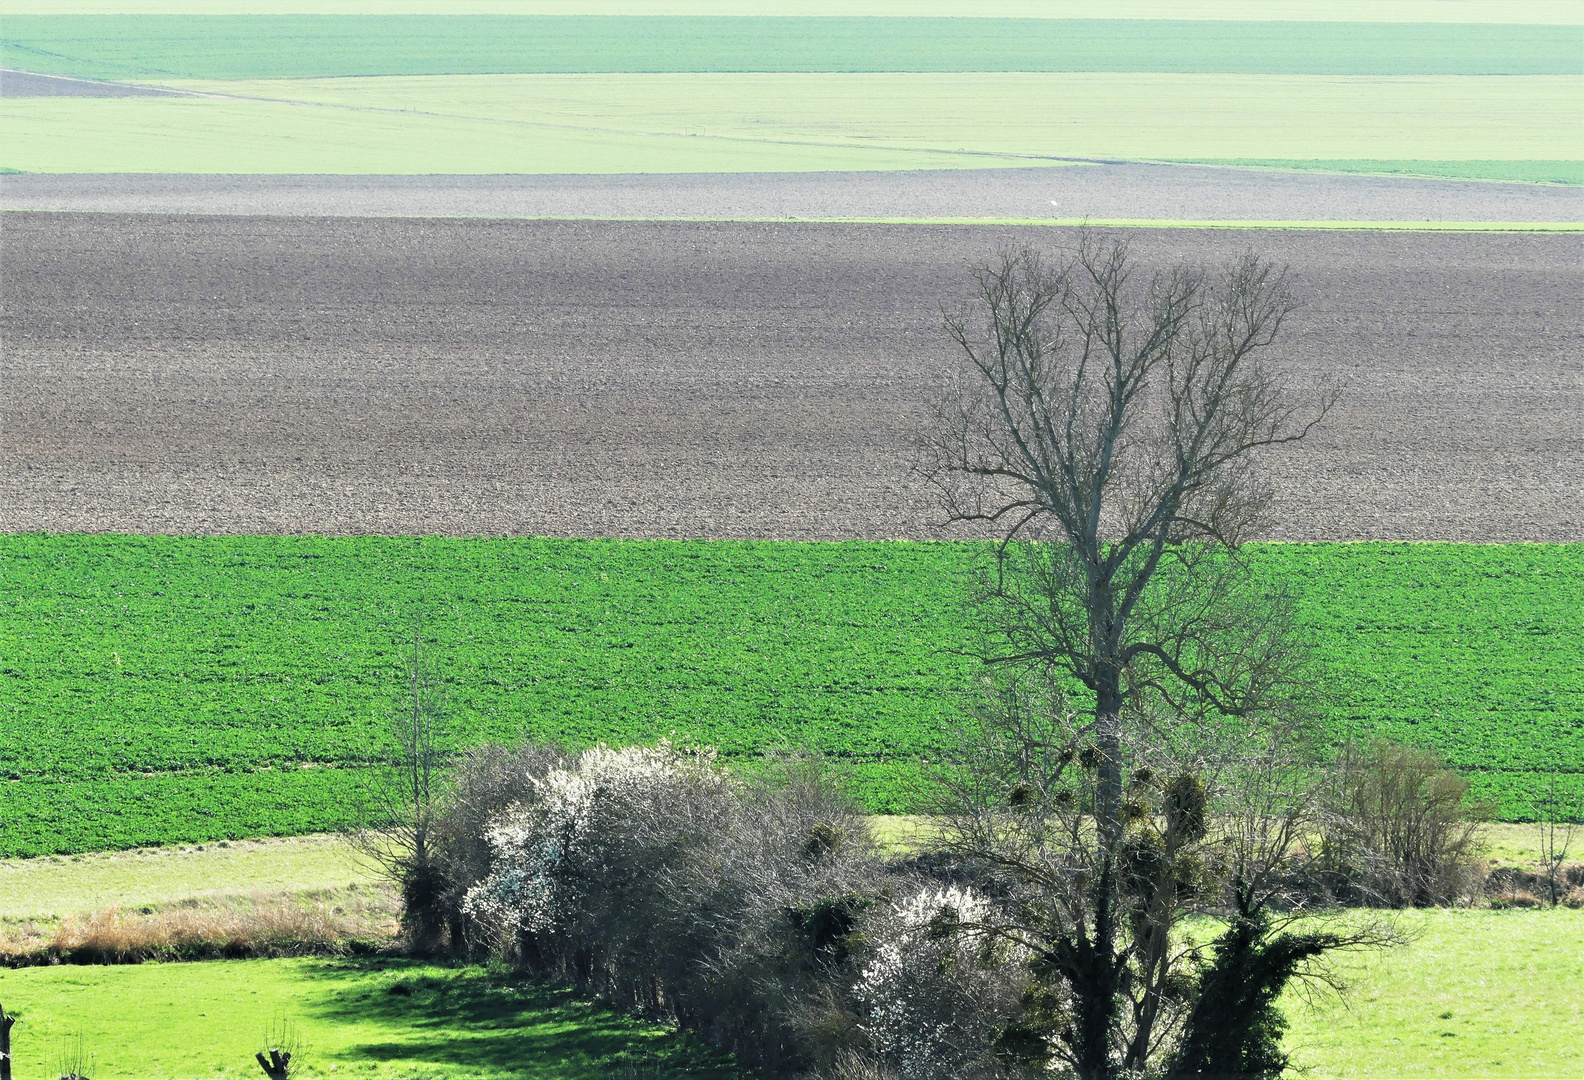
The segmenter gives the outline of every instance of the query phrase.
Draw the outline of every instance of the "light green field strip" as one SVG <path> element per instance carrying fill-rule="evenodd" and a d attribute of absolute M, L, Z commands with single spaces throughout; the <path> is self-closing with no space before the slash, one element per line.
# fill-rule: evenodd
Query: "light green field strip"
<path fill-rule="evenodd" d="M 462 117 L 312 108 L 282 103 L 192 99 L 101 99 L 59 98 L 0 100 L 0 165 L 26 172 L 129 172 L 231 174 L 584 174 L 933 169 L 1040 164 L 1006 159 L 798 141 L 637 133 Z"/>
<path fill-rule="evenodd" d="M 47 920 L 119 906 L 167 905 L 187 900 L 251 894 L 369 886 L 386 880 L 375 866 L 338 835 L 313 835 L 299 837 L 136 849 L 120 852 L 0 860 L 0 919 Z M 1493 822 L 1481 828 L 1484 851 L 1494 864 L 1533 867 L 1541 861 L 1536 826 Z M 872 833 L 883 848 L 903 854 L 927 846 L 931 825 L 928 817 L 879 815 L 868 818 Z"/>
<path fill-rule="evenodd" d="M 211 97 L 120 99 L 9 99 L 0 104 L 1 166 L 37 172 L 352 173 L 583 173 L 935 168 L 1040 164 L 1062 159 L 1283 158 L 1287 159 L 1574 160 L 1584 142 L 1584 78 L 1575 76 L 1385 77 L 1072 73 L 531 75 L 163 83 Z"/>
<path fill-rule="evenodd" d="M 1292 1057 L 1294 1074 L 1313 1078 L 1413 1079 L 1584 1077 L 1584 1039 L 1562 1033 L 1584 1031 L 1584 910 L 1559 910 L 1509 911 L 1450 909 L 1398 913 L 1396 919 L 1416 939 L 1401 950 L 1345 955 L 1334 967 L 1352 989 L 1343 1003 L 1328 994 L 1311 1009 L 1291 991 L 1282 1002 L 1293 1022 L 1282 1043 Z"/>
<path fill-rule="evenodd" d="M 103 966 L 56 966 L 0 971 L 0 1001 L 24 1017 L 12 1037 L 23 1076 L 41 1076 L 80 1033 L 95 1056 L 95 1078 L 245 1077 L 264 1030 L 288 1017 L 304 1041 L 304 1076 L 494 1080 L 588 1080 L 615 1075 L 687 1076 L 723 1080 L 731 1072 L 711 1070 L 702 1053 L 689 1058 L 666 1029 L 631 1021 L 531 983 L 515 989 L 486 978 L 481 968 L 422 967 L 418 961 L 291 959 Z M 1293 1022 L 1281 1044 L 1310 1080 L 1584 1077 L 1584 1041 L 1565 1034 L 1584 1025 L 1584 910 L 1524 911 L 1441 909 L 1391 914 L 1414 938 L 1398 950 L 1343 955 L 1336 967 L 1350 985 L 1343 1001 L 1324 993 L 1310 1006 L 1295 989 L 1281 1003 Z"/>
<path fill-rule="evenodd" d="M 0 860 L 0 919 L 51 919 L 117 906 L 127 907 L 240 894 L 342 888 L 373 883 L 381 878 L 372 865 L 338 836 L 307 836 L 284 839 L 225 842 L 187 847 L 147 848 L 115 853 Z"/>
<path fill-rule="evenodd" d="M 319 15 L 315 16 L 11 16 L 0 30 L 0 67 L 94 79 L 177 79 L 240 80 L 404 76 L 640 72 L 1157 72 L 1368 76 L 1503 75 L 1584 75 L 1584 51 L 1573 28 L 1537 25 L 908 18 Z"/>
<path fill-rule="evenodd" d="M 74 15 L 81 14 L 424 14 L 910 16 L 1053 18 L 1090 18 L 1508 23 L 1584 25 L 1584 5 L 1572 0 L 1345 0 L 1129 0 L 454 0 L 118 0 L 0 0 L 0 14 Z"/>

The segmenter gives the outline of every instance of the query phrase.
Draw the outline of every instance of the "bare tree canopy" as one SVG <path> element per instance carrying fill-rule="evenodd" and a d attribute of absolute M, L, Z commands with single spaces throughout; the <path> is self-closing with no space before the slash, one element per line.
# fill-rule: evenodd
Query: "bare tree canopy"
<path fill-rule="evenodd" d="M 1024 247 L 975 272 L 977 295 L 970 311 L 947 317 L 947 330 L 962 352 L 964 371 L 938 402 L 920 446 L 920 470 L 937 491 L 949 522 L 990 523 L 1003 533 L 995 571 L 986 583 L 993 630 L 987 661 L 1049 666 L 1068 673 L 1095 695 L 1095 732 L 1107 764 L 1101 775 L 1102 821 L 1114 828 L 1120 788 L 1116 723 L 1127 702 L 1151 693 L 1175 712 L 1248 715 L 1276 707 L 1297 662 L 1282 597 L 1253 596 L 1235 552 L 1263 524 L 1270 499 L 1255 472 L 1257 452 L 1304 438 L 1334 402 L 1334 391 L 1307 405 L 1288 392 L 1266 356 L 1294 307 L 1288 272 L 1250 254 L 1216 270 L 1177 265 L 1144 278 L 1127 241 L 1084 232 L 1073 252 L 1053 262 Z"/>

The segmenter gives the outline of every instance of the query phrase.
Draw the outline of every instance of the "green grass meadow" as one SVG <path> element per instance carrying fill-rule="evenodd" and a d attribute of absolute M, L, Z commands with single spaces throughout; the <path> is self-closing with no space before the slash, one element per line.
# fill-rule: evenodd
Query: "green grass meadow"
<path fill-rule="evenodd" d="M 0 0 L 0 15 L 88 15 L 429 14 L 667 16 L 731 16 L 748 15 L 1077 19 L 1111 18 L 1228 21 L 1278 18 L 1301 21 L 1415 22 L 1579 26 L 1584 18 L 1574 0 L 1396 0 L 1389 7 L 1374 0 L 1208 0 L 1193 4 L 1178 0 Z"/>
<path fill-rule="evenodd" d="M 0 1002 L 23 1018 L 13 1033 L 20 1075 L 44 1075 L 78 1039 L 93 1056 L 92 1077 L 170 1080 L 258 1075 L 251 1054 L 284 1018 L 302 1038 L 304 1076 L 566 1080 L 627 1075 L 648 1080 L 683 1076 L 724 1079 L 741 1075 L 729 1061 L 662 1028 L 633 1021 L 539 984 L 513 981 L 482 969 L 399 960 L 289 959 L 93 967 L 61 966 L 0 970 Z M 1441 910 L 1402 913 L 1398 919 L 1413 941 L 1399 950 L 1347 955 L 1336 966 L 1348 987 L 1346 995 L 1289 993 L 1282 1003 L 1292 1022 L 1283 1045 L 1304 1075 L 1315 1078 L 1526 1078 L 1584 1076 L 1584 1043 L 1566 1034 L 1584 1025 L 1584 912 L 1565 909 L 1535 911 Z"/>
<path fill-rule="evenodd" d="M 768 749 L 810 746 L 846 764 L 871 812 L 908 811 L 918 762 L 940 756 L 972 676 L 969 577 L 987 549 L 972 543 L 854 542 L 832 543 L 402 538 L 0 536 L 0 765 L 11 779 L 0 854 L 37 854 L 320 831 L 351 823 L 375 734 L 400 697 L 401 646 L 411 612 L 422 607 L 443 650 L 457 744 L 527 735 L 581 745 L 674 739 L 708 743 L 746 765 Z M 1337 736 L 1377 734 L 1437 748 L 1510 818 L 1525 816 L 1547 770 L 1584 787 L 1584 545 L 1377 544 L 1264 544 L 1251 552 L 1259 574 L 1303 587 L 1302 621 L 1317 641 L 1333 702 L 1326 722 Z"/>
<path fill-rule="evenodd" d="M 1312 1005 L 1290 990 L 1283 1003 L 1292 1024 L 1282 1045 L 1291 1053 L 1296 1075 L 1365 1080 L 1448 1078 L 1532 1080 L 1584 1076 L 1584 1041 L 1575 1034 L 1584 1029 L 1584 910 L 1560 909 L 1528 911 L 1457 909 L 1403 912 L 1397 918 L 1414 939 L 1406 948 L 1345 956 L 1335 967 L 1350 989 L 1343 999 L 1321 993 Z"/>
<path fill-rule="evenodd" d="M 300 1037 L 302 1048 L 293 1058 L 293 1076 L 409 1080 L 606 1080 L 627 1071 L 636 1080 L 682 1078 L 729 1080 L 744 1075 L 723 1055 L 668 1029 L 626 1017 L 574 997 L 569 991 L 497 975 L 478 967 L 446 966 L 403 960 L 282 959 L 89 967 L 61 966 L 0 970 L 0 1003 L 22 1018 L 12 1035 L 19 1076 L 45 1076 L 78 1041 L 93 1058 L 87 1076 L 133 1080 L 189 1080 L 260 1075 L 252 1056 L 284 1021 Z"/>

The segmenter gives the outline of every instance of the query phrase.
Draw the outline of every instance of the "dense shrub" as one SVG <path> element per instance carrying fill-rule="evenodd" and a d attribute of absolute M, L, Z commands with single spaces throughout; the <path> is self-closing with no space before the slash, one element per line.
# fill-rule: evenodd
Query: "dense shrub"
<path fill-rule="evenodd" d="M 573 755 L 534 745 L 477 751 L 464 762 L 434 830 L 454 939 L 639 1014 L 684 1025 L 773 1074 L 836 1080 L 944 1080 L 1043 1075 L 1068 1064 L 1094 988 L 1081 976 L 1104 960 L 1115 972 L 1103 1038 L 1141 1044 L 1136 1010 L 1150 1004 L 1161 1014 L 1157 1038 L 1121 1068 L 1204 1077 L 1232 1065 L 1251 1077 L 1280 1073 L 1278 993 L 1321 952 L 1387 941 L 1381 933 L 1301 931 L 1282 885 L 1305 819 L 1292 808 L 1272 817 L 1284 794 L 1253 798 L 1243 819 L 1191 774 L 1135 769 L 1128 790 L 1132 816 L 1115 864 L 1091 857 L 1095 834 L 1084 815 L 1091 798 L 1067 798 L 1059 786 L 1030 799 L 1000 789 L 980 814 L 948 818 L 945 849 L 885 862 L 843 786 L 816 760 L 789 760 L 750 778 L 732 774 L 709 752 L 662 744 L 654 747 L 596 748 Z M 1168 956 L 1175 919 L 1192 910 L 1226 921 L 1225 930 L 1192 962 Z M 1146 962 L 1159 966 L 1157 1002 L 1131 993 Z"/>
<path fill-rule="evenodd" d="M 901 1080 L 953 1080 L 1002 1071 L 994 1063 L 995 1044 L 1007 1020 L 1018 1014 L 1020 993 L 1027 984 L 1027 952 L 986 931 L 999 920 L 994 904 L 968 887 L 924 883 L 894 904 L 882 905 L 864 921 L 863 931 L 871 946 L 852 992 L 874 1057 L 894 1069 Z"/>
<path fill-rule="evenodd" d="M 1321 848 L 1321 864 L 1336 890 L 1347 900 L 1395 907 L 1436 905 L 1452 902 L 1477 891 L 1483 878 L 1477 823 L 1488 809 L 1468 801 L 1469 783 L 1449 770 L 1435 752 L 1377 741 L 1363 749 L 1349 747 L 1338 756 L 1326 811 Z"/>
<path fill-rule="evenodd" d="M 513 803 L 487 820 L 488 868 L 467 891 L 460 911 L 504 956 L 640 1013 L 683 1023 L 758 1063 L 783 1072 L 812 1067 L 864 1048 L 867 1039 L 850 1004 L 855 934 L 864 912 L 883 900 L 888 880 L 862 820 L 839 786 L 813 763 L 793 761 L 750 781 L 729 774 L 706 751 L 682 751 L 662 742 L 657 748 L 593 749 L 562 763 L 542 758 Z"/>

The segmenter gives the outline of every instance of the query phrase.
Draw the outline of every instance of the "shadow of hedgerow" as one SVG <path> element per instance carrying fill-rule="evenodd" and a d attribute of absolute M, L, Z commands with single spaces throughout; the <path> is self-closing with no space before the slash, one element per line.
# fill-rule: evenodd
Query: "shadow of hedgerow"
<path fill-rule="evenodd" d="M 303 1004 L 303 1017 L 336 1024 L 376 1023 L 388 1029 L 411 1031 L 411 1038 L 356 1045 L 334 1054 L 336 1059 L 417 1067 L 478 1069 L 494 1075 L 579 1080 L 625 1075 L 646 1080 L 668 1080 L 672 1077 L 735 1080 L 746 1075 L 724 1054 L 685 1034 L 638 1021 L 577 997 L 571 991 L 480 966 L 387 958 L 368 958 L 327 962 L 303 973 L 305 981 L 329 984 Z"/>

